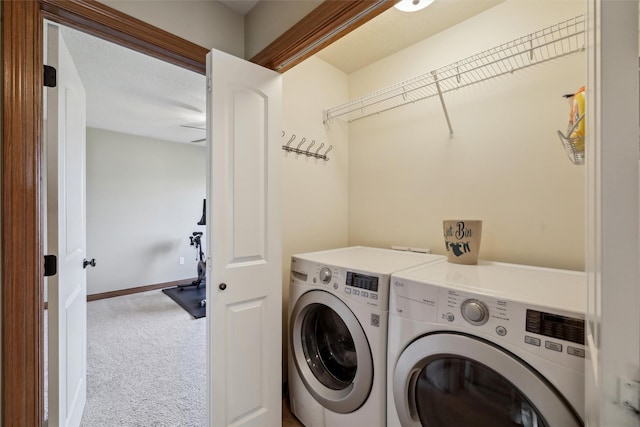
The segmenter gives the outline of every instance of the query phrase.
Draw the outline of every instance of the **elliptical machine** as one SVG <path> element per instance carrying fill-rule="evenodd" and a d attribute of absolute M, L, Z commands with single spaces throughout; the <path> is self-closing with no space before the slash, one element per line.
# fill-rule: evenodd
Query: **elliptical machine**
<path fill-rule="evenodd" d="M 204 259 L 204 253 L 202 249 L 202 245 L 201 238 L 204 232 L 193 232 L 191 236 L 189 236 L 190 242 L 190 246 L 194 246 L 197 252 L 197 279 L 189 283 L 176 286 L 182 290 L 186 287 L 196 286 L 196 290 L 202 284 L 206 285 L 206 262 Z M 196 225 L 206 225 L 206 198 L 203 202 L 203 212 L 200 220 Z M 200 300 L 200 306 L 204 307 L 206 304 L 206 299 Z"/>

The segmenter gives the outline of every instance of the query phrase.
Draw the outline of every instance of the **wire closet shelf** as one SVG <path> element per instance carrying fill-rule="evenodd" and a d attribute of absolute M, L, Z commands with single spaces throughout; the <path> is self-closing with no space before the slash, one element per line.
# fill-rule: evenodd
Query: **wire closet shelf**
<path fill-rule="evenodd" d="M 413 78 L 373 92 L 336 107 L 324 111 L 323 121 L 325 124 L 336 118 L 351 122 L 438 95 L 445 108 L 442 94 L 554 59 L 584 50 L 585 40 L 585 20 L 583 14 L 570 19 L 448 65 Z M 446 107 L 445 114 L 449 123 Z M 453 135 L 450 123 L 450 131 Z"/>

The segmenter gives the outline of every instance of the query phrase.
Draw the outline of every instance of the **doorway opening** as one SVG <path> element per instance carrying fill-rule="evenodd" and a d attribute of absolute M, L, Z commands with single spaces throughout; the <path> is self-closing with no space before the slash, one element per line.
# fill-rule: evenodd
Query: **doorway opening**
<path fill-rule="evenodd" d="M 45 90 L 48 208 L 45 212 L 48 237 L 48 252 L 61 254 L 58 275 L 48 279 L 55 284 L 49 303 L 49 363 L 53 375 L 45 376 L 50 405 L 44 406 L 56 420 L 58 404 L 74 395 L 64 377 L 78 365 L 86 365 L 91 377 L 86 381 L 89 419 L 109 413 L 133 420 L 133 415 L 145 417 L 165 411 L 164 420 L 185 412 L 179 404 L 201 414 L 184 414 L 190 419 L 206 419 L 206 329 L 204 318 L 196 330 L 186 322 L 182 327 L 194 336 L 186 341 L 160 313 L 191 318 L 158 290 L 155 298 L 139 299 L 139 307 L 119 307 L 114 302 L 106 313 L 99 310 L 105 303 L 92 303 L 83 309 L 69 310 L 66 306 L 69 297 L 64 290 L 71 281 L 57 278 L 72 268 L 61 258 L 68 240 L 68 221 L 59 218 L 59 208 L 73 193 L 67 189 L 70 171 L 77 170 L 80 175 L 71 180 L 80 183 L 78 203 L 69 207 L 85 218 L 73 223 L 85 224 L 89 239 L 75 239 L 88 258 L 97 257 L 98 262 L 84 262 L 88 285 L 77 298 L 109 296 L 191 282 L 197 268 L 188 239 L 200 218 L 200 204 L 206 193 L 206 149 L 204 145 L 204 129 L 182 126 L 204 118 L 206 91 L 204 76 L 70 28 L 45 21 L 46 63 L 58 69 L 58 87 Z M 190 356 L 190 369 L 177 375 L 167 372 L 167 362 L 173 360 L 176 371 L 183 365 L 167 350 L 178 342 L 190 347 L 180 352 Z M 77 116 L 69 116 L 69 106 L 75 92 L 86 93 L 86 108 Z M 153 396 L 162 401 L 162 384 L 176 390 L 189 390 L 190 396 L 180 400 L 179 393 L 162 404 L 154 403 Z M 129 407 L 140 401 L 134 411 L 108 409 L 129 389 Z M 80 140 L 86 140 L 86 147 L 75 149 L 80 155 L 56 154 Z M 79 347 L 88 352 L 81 361 L 73 353 L 58 350 Z M 134 384 L 149 383 L 150 379 L 158 380 L 157 386 L 135 390 Z M 76 127 L 83 136 L 62 142 Z M 79 88 L 67 85 L 69 75 L 77 76 Z M 155 356 L 155 376 L 148 373 L 151 355 Z M 162 337 L 167 340 L 164 351 L 154 351 Z M 57 185 L 59 168 L 66 177 Z M 160 322 L 167 329 L 164 333 L 155 329 Z M 180 386 L 180 380 L 190 380 L 191 386 Z M 122 322 L 127 317 L 137 319 L 135 323 Z M 58 191 L 58 185 L 65 185 L 64 192 Z M 131 354 L 144 355 L 129 360 Z M 101 371 L 115 373 L 105 377 Z M 108 424 L 121 423 L 113 418 Z M 64 195 L 58 204 L 58 193 Z M 76 361 L 71 366 L 65 359 Z"/>

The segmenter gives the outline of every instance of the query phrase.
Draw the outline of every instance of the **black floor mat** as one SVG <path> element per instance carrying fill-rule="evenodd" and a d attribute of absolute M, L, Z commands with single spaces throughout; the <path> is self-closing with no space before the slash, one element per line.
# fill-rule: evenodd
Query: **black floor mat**
<path fill-rule="evenodd" d="M 193 286 L 182 288 L 175 287 L 171 288 L 163 289 L 163 292 L 167 295 L 195 318 L 198 319 L 206 316 L 206 307 L 201 306 L 201 301 L 205 300 L 206 296 L 206 285 L 203 283 L 197 288 Z"/>

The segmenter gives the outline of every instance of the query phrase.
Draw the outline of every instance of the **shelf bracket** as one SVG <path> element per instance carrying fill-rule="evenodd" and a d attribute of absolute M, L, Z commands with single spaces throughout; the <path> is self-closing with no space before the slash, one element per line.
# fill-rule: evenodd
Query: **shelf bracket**
<path fill-rule="evenodd" d="M 328 125 L 330 120 L 329 114 L 328 110 L 323 110 L 322 112 L 323 116 L 323 120 L 322 120 L 324 125 Z"/>
<path fill-rule="evenodd" d="M 449 130 L 449 139 L 453 139 L 454 133 L 448 113 L 440 85 L 438 79 L 436 71 L 431 71 L 435 83 L 438 94 Z"/>
<path fill-rule="evenodd" d="M 529 59 L 530 61 L 534 61 L 534 52 L 533 39 L 532 35 L 530 35 L 528 36 L 530 48 L 529 51 Z"/>

